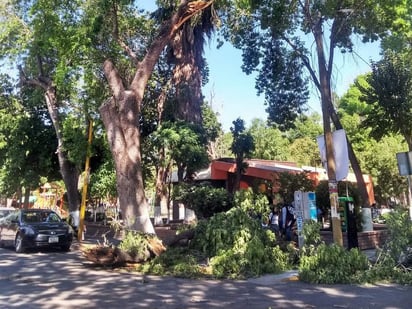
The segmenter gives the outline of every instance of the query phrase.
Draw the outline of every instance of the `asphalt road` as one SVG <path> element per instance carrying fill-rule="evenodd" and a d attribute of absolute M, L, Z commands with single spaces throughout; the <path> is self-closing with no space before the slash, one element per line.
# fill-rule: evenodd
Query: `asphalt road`
<path fill-rule="evenodd" d="M 67 308 L 225 308 L 266 308 L 392 308 L 412 308 L 412 287 L 387 284 L 362 286 L 350 285 L 310 285 L 297 281 L 294 272 L 280 275 L 270 275 L 245 281 L 215 280 L 194 280 L 166 277 L 147 276 L 116 270 L 96 268 L 81 256 L 80 251 L 73 245 L 73 250 L 68 253 L 53 251 L 43 251 L 17 255 L 11 248 L 0 248 L 0 308 L 40 308 L 44 309 Z"/>

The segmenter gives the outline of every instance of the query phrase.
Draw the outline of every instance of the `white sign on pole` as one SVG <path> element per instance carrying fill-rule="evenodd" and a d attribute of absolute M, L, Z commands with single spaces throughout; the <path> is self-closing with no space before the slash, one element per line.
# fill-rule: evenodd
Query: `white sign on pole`
<path fill-rule="evenodd" d="M 335 161 L 336 169 L 335 171 L 336 175 L 336 180 L 339 181 L 346 178 L 348 174 L 349 170 L 349 160 L 347 144 L 346 135 L 345 131 L 343 129 L 337 130 L 332 133 L 333 147 L 333 152 Z M 320 153 L 322 163 L 324 164 L 324 168 L 327 169 L 327 165 L 326 150 L 324 134 L 317 137 L 317 141 Z"/>

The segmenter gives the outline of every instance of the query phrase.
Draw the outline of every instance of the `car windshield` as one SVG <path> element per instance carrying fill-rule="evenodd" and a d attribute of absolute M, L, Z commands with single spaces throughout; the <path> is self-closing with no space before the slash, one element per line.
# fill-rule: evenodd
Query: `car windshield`
<path fill-rule="evenodd" d="M 22 217 L 22 221 L 26 223 L 31 223 L 52 222 L 59 222 L 61 221 L 57 214 L 53 212 L 46 212 L 48 211 L 40 212 L 36 211 L 30 212 L 31 211 L 27 211 L 23 213 Z"/>
<path fill-rule="evenodd" d="M 13 212 L 13 209 L 0 209 L 0 218 L 5 217 L 12 212 Z"/>

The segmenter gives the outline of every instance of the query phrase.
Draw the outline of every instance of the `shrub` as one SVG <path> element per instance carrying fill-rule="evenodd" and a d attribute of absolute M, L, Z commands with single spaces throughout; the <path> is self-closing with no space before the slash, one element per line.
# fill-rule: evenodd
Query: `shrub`
<path fill-rule="evenodd" d="M 317 247 L 316 254 L 308 256 L 302 256 L 300 261 L 299 270 L 299 276 L 300 280 L 311 283 L 335 284 L 336 283 L 359 283 L 365 280 L 363 274 L 369 267 L 369 262 L 366 256 L 358 249 L 354 248 L 349 251 L 337 244 L 327 245 L 323 243 Z"/>
<path fill-rule="evenodd" d="M 119 248 L 122 250 L 127 252 L 132 255 L 142 257 L 151 255 L 148 252 L 148 240 L 147 242 L 148 237 L 154 237 L 154 236 L 135 231 L 127 230 L 124 238 L 120 244 L 119 243 Z"/>
<path fill-rule="evenodd" d="M 266 273 L 274 273 L 284 271 L 288 266 L 288 258 L 287 254 L 283 253 L 279 247 L 275 247 L 275 236 L 271 231 L 262 229 L 261 222 L 250 216 L 248 212 L 241 208 L 236 207 L 225 213 L 218 213 L 208 220 L 199 223 L 197 227 L 195 237 L 192 243 L 193 248 L 200 250 L 204 255 L 210 258 L 210 263 L 214 275 L 219 278 L 240 278 L 256 276 Z"/>
<path fill-rule="evenodd" d="M 216 213 L 223 212 L 229 210 L 232 206 L 232 196 L 228 193 L 226 189 L 222 188 L 214 188 L 210 186 L 195 186 L 179 185 L 175 190 L 174 195 L 175 199 L 181 201 L 188 208 L 193 210 L 195 214 L 198 219 L 208 218 L 212 216 Z"/>
<path fill-rule="evenodd" d="M 388 214 L 385 214 L 385 217 L 388 230 L 388 238 L 383 248 L 377 251 L 377 259 L 373 266 L 365 275 L 369 282 L 384 281 L 396 282 L 402 284 L 412 284 L 412 223 L 407 209 L 398 208 Z"/>
<path fill-rule="evenodd" d="M 205 275 L 205 272 L 201 266 L 202 262 L 204 259 L 198 252 L 191 250 L 187 248 L 170 248 L 165 252 L 161 255 L 142 265 L 139 269 L 141 272 L 154 274 L 157 275 L 172 275 L 177 277 L 188 278 L 197 278 Z"/>

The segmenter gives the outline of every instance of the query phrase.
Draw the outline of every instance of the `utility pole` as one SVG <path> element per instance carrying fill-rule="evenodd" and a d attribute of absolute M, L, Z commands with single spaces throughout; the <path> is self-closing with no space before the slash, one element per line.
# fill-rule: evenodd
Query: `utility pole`
<path fill-rule="evenodd" d="M 313 31 L 315 39 L 318 59 L 319 77 L 323 123 L 326 152 L 328 181 L 329 195 L 331 208 L 332 228 L 334 243 L 343 246 L 341 223 L 338 211 L 338 184 L 336 174 L 336 165 L 333 147 L 333 140 L 331 126 L 331 117 L 332 111 L 329 110 L 332 100 L 330 82 L 330 73 L 327 68 L 323 42 L 322 19 L 320 18 L 318 22 L 314 25 Z"/>
<path fill-rule="evenodd" d="M 89 122 L 88 136 L 88 140 L 85 167 L 83 182 L 82 195 L 82 199 L 81 203 L 79 219 L 78 240 L 80 242 L 83 240 L 84 226 L 85 211 L 86 205 L 87 193 L 90 171 L 89 173 L 90 155 L 92 139 L 93 122 L 90 118 Z"/>

